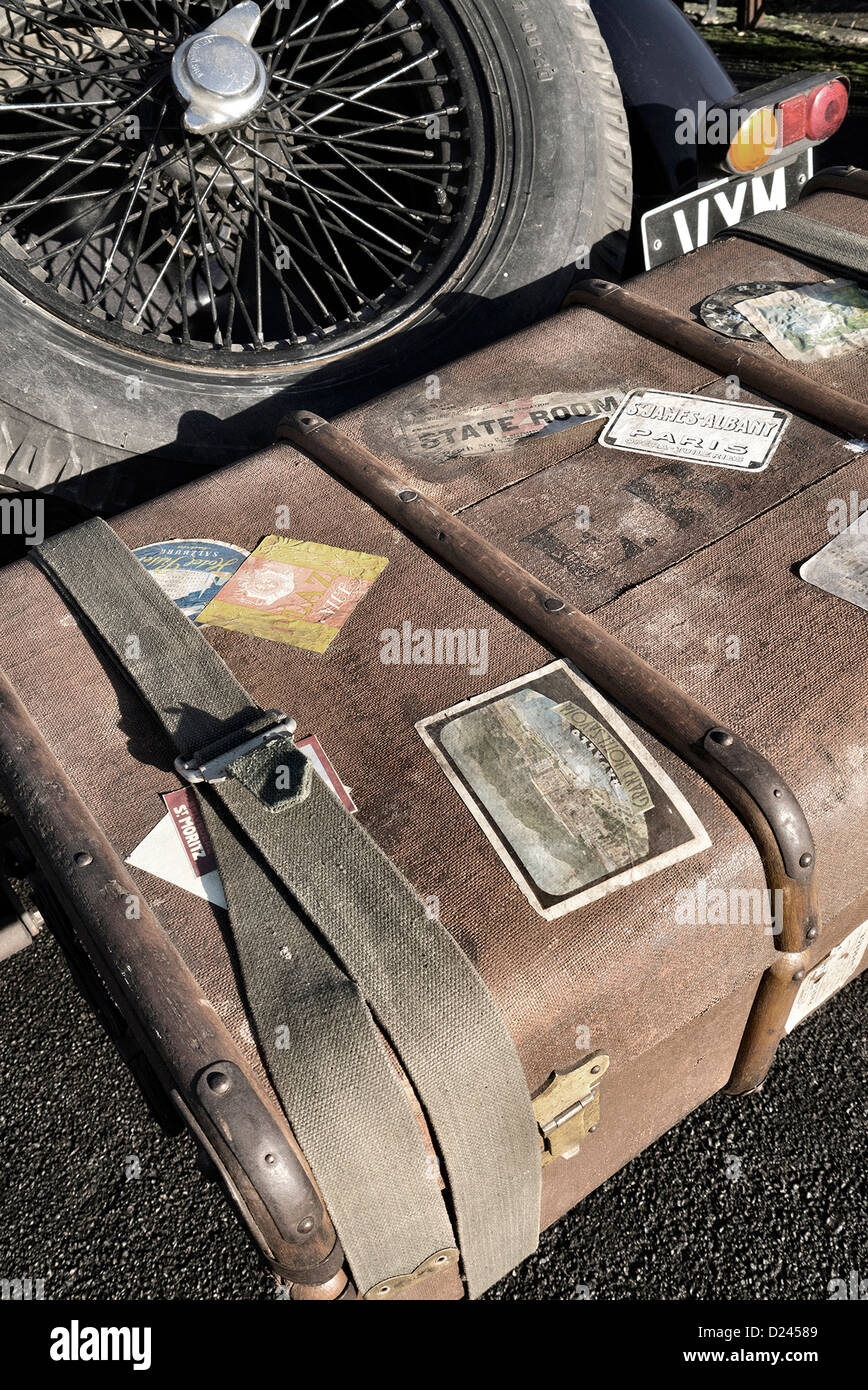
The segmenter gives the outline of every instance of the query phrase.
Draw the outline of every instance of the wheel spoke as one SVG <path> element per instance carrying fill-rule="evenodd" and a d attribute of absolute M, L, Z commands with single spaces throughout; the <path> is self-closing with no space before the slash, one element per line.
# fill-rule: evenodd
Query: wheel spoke
<path fill-rule="evenodd" d="M 168 98 L 163 104 L 158 121 L 142 163 L 142 167 L 130 197 L 127 208 L 113 244 L 105 263 L 100 279 L 98 288 L 104 283 L 109 274 L 136 200 L 139 195 L 147 169 L 153 155 L 168 103 Z"/>
<path fill-rule="evenodd" d="M 301 229 L 303 242 L 287 232 L 281 233 L 269 215 L 263 212 L 258 203 L 250 203 L 248 193 L 239 182 L 237 175 L 226 162 L 215 151 L 215 157 L 220 158 L 225 168 L 230 172 L 245 198 L 251 213 L 263 222 L 269 232 L 278 235 L 285 235 L 290 244 L 302 247 L 306 252 L 327 274 L 334 285 L 340 281 L 363 301 L 373 306 L 374 301 L 361 294 L 354 282 L 347 276 L 335 276 L 334 272 L 320 256 L 308 233 L 299 222 L 299 216 L 291 204 L 273 195 L 266 195 L 265 201 L 269 204 L 273 201 L 288 209 Z M 320 303 L 325 313 L 329 313 L 313 286 L 307 283 L 307 291 L 313 299 Z M 227 216 L 231 216 L 231 211 L 221 202 L 221 206 L 225 211 Z M 302 190 L 305 197 L 310 201 L 308 190 Z"/>
<path fill-rule="evenodd" d="M 175 241 L 174 245 L 137 313 L 133 320 L 134 325 L 139 324 L 153 296 L 166 274 L 175 257 L 186 242 L 186 238 L 194 219 L 201 219 L 201 200 L 195 188 L 195 179 L 193 187 L 194 210 L 188 216 Z M 205 191 L 205 197 L 209 193 L 217 177 L 216 170 Z M 202 237 L 202 244 L 204 248 L 205 241 L 203 232 Z M 213 289 L 211 295 L 213 303 Z"/>

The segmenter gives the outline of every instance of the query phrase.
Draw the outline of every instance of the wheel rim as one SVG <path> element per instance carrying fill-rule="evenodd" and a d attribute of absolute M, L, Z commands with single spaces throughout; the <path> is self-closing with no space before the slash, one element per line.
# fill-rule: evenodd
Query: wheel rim
<path fill-rule="evenodd" d="M 417 318 L 480 237 L 488 197 L 483 174 L 493 164 L 483 84 L 461 33 L 436 0 L 265 0 L 261 7 L 210 0 L 16 0 L 0 20 L 0 189 L 0 272 L 53 312 L 92 333 L 167 359 L 242 367 L 310 361 L 349 352 Z M 213 37 L 210 26 L 248 21 L 256 11 L 256 31 L 245 50 L 236 38 Z M 191 102 L 176 73 L 191 42 L 213 65 L 187 62 L 198 83 Z M 244 111 L 245 92 L 257 68 L 265 73 L 264 94 Z M 203 130 L 197 102 L 219 126 Z"/>

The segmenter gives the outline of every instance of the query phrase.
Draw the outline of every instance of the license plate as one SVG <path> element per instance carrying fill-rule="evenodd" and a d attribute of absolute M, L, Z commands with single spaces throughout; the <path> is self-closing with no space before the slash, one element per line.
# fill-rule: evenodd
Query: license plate
<path fill-rule="evenodd" d="M 643 253 L 646 270 L 666 263 L 709 243 L 716 235 L 762 212 L 781 210 L 797 201 L 804 185 L 813 174 L 813 149 L 808 149 L 789 163 L 762 174 L 725 177 L 645 214 L 642 220 Z"/>

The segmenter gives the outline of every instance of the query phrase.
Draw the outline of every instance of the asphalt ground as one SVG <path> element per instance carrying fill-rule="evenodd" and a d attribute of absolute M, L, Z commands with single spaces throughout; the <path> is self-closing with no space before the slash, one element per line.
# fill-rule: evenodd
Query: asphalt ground
<path fill-rule="evenodd" d="M 538 1253 L 487 1295 L 491 1300 L 826 1300 L 832 1280 L 868 1279 L 868 1107 L 868 977 L 861 976 L 786 1039 L 763 1091 L 747 1098 L 713 1097 L 543 1235 Z M 0 1194 L 0 1277 L 43 1280 L 45 1299 L 273 1299 L 275 1290 L 219 1188 L 200 1175 L 190 1139 L 166 1137 L 155 1124 L 122 1063 L 78 995 L 55 941 L 44 932 L 32 948 L 0 965 L 0 1151 L 4 1158 Z"/>

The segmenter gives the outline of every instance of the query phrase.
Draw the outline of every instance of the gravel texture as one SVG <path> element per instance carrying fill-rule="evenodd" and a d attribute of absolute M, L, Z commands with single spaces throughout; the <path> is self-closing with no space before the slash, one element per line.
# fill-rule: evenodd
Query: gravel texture
<path fill-rule="evenodd" d="M 742 1100 L 714 1097 L 544 1235 L 537 1255 L 487 1295 L 500 1300 L 827 1298 L 830 1279 L 868 1274 L 866 1063 L 868 1059 L 868 981 L 862 976 L 786 1041 L 763 1092 Z M 0 1146 L 4 1167 L 0 1199 L 0 1277 L 43 1279 L 46 1298 L 272 1298 L 273 1287 L 219 1189 L 199 1175 L 191 1141 L 164 1137 L 151 1118 L 120 1061 L 76 992 L 56 944 L 44 932 L 34 947 L 0 966 Z"/>

